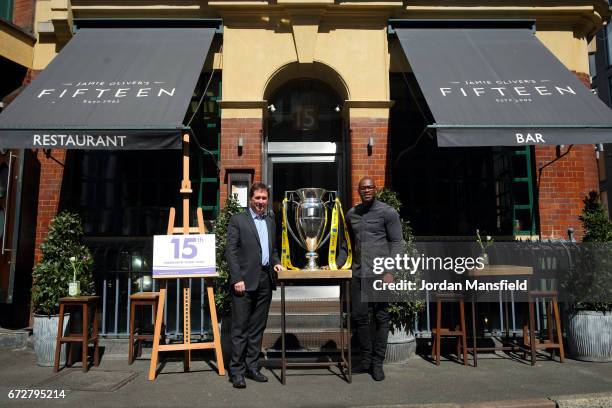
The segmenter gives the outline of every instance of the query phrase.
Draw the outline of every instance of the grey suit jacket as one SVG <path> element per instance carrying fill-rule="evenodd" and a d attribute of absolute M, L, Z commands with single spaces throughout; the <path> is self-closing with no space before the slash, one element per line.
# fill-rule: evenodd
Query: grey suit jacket
<path fill-rule="evenodd" d="M 252 291 L 257 290 L 259 282 L 259 276 L 261 272 L 261 266 L 262 254 L 259 237 L 254 221 L 248 209 L 246 211 L 232 216 L 229 223 L 227 233 L 227 244 L 225 255 L 230 271 L 230 283 L 232 286 L 239 281 L 245 281 L 246 291 Z M 272 279 L 272 288 L 276 289 L 276 274 L 273 269 L 273 266 L 280 263 L 276 247 L 274 236 L 276 227 L 273 214 L 269 213 L 266 218 L 268 233 L 269 263 L 268 267 L 270 275 Z"/>

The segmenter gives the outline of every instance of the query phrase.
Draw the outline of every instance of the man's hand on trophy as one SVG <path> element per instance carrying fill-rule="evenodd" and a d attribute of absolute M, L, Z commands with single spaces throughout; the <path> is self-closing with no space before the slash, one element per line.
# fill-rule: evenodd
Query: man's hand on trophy
<path fill-rule="evenodd" d="M 241 295 L 245 292 L 245 283 L 244 281 L 240 281 L 234 284 L 234 290 L 236 294 Z"/>
<path fill-rule="evenodd" d="M 277 273 L 286 269 L 280 264 L 276 264 L 274 267 L 275 272 L 277 272 Z"/>

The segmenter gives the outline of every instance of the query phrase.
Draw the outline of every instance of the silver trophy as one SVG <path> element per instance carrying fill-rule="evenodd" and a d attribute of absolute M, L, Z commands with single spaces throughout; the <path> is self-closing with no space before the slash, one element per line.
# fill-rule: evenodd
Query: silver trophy
<path fill-rule="evenodd" d="M 298 237 L 294 232 L 289 221 L 287 224 L 288 230 L 292 236 L 306 252 L 307 263 L 304 269 L 311 270 L 319 269 L 317 262 L 317 250 L 326 243 L 330 236 L 329 232 L 325 238 L 323 238 L 327 225 L 328 216 L 327 213 L 328 208 L 332 208 L 337 193 L 320 188 L 304 188 L 294 191 L 288 191 L 284 193 L 290 205 L 285 209 L 289 213 L 291 208 L 295 208 L 295 223 L 298 234 Z M 286 214 L 287 220 L 291 218 Z M 323 200 L 326 195 L 328 200 Z"/>

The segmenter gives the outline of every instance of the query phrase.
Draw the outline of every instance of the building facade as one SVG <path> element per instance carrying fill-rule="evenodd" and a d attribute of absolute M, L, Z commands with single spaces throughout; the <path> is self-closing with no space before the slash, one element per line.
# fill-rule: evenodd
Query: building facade
<path fill-rule="evenodd" d="M 592 87 L 592 91 L 598 95 L 601 100 L 609 106 L 612 106 L 612 83 L 611 79 L 612 73 L 611 67 L 612 57 L 612 31 L 607 25 L 594 37 L 590 44 L 589 55 L 589 64 Z M 598 148 L 600 187 L 602 201 L 607 207 L 610 213 L 609 196 L 609 192 L 612 187 L 608 176 L 612 170 L 612 145 L 608 144 L 601 144 Z"/>
<path fill-rule="evenodd" d="M 24 191 L 28 194 L 33 187 L 21 184 L 22 175 L 31 173 L 31 169 L 26 169 L 25 156 L 32 158 L 34 154 L 8 150 L 0 150 L 0 313 L 3 317 L 0 321 L 0 326 L 18 326 L 28 319 L 29 294 L 31 286 L 31 274 L 26 270 L 32 266 L 32 253 L 34 246 L 34 228 L 30 223 L 36 216 L 27 217 L 22 221 L 24 211 L 36 212 L 36 199 L 21 200 Z M 2 76 L 0 83 L 0 112 L 13 101 L 23 88 L 32 79 L 33 73 L 34 47 L 36 43 L 34 28 L 35 22 L 34 0 L 4 1 L 0 7 L 0 69 Z M 16 265 L 25 269 L 26 273 L 16 273 Z"/>
<path fill-rule="evenodd" d="M 230 193 L 241 190 L 242 184 L 261 180 L 272 187 L 273 207 L 278 213 L 285 190 L 314 186 L 338 191 L 346 208 L 358 202 L 356 186 L 361 176 L 372 176 L 378 186 L 397 190 L 404 204 L 402 216 L 411 222 L 416 237 L 471 239 L 477 228 L 502 239 L 524 238 L 567 239 L 570 228 L 578 240 L 581 235 L 579 217 L 587 192 L 600 189 L 594 144 L 566 146 L 476 147 L 439 148 L 433 134 L 424 130 L 433 117 L 390 20 L 445 21 L 533 21 L 537 39 L 586 86 L 590 87 L 588 45 L 608 17 L 608 5 L 604 0 L 551 2 L 534 0 L 484 2 L 463 0 L 439 1 L 340 1 L 316 0 L 248 1 L 237 0 L 145 2 L 119 4 L 110 1 L 40 0 L 35 2 L 32 29 L 36 41 L 30 45 L 32 59 L 24 65 L 33 75 L 44 70 L 81 27 L 91 24 L 110 26 L 138 20 L 139 25 L 158 24 L 160 19 L 177 22 L 204 19 L 221 19 L 221 28 L 214 38 L 187 116 L 196 118 L 192 123 L 198 147 L 192 150 L 193 206 L 203 207 L 207 219 L 212 220 Z M 180 154 L 170 151 L 94 152 L 38 149 L 35 153 L 39 171 L 35 222 L 34 263 L 40 258 L 39 248 L 51 219 L 60 209 L 76 210 L 84 217 L 86 233 L 96 248 L 104 248 L 104 289 L 115 295 L 115 310 L 122 309 L 118 271 L 129 271 L 135 274 L 128 284 L 142 284 L 146 251 L 139 243 L 165 230 L 168 207 L 179 204 Z M 115 317 L 114 331 L 123 330 Z M 204 104 L 197 105 L 205 92 Z"/>

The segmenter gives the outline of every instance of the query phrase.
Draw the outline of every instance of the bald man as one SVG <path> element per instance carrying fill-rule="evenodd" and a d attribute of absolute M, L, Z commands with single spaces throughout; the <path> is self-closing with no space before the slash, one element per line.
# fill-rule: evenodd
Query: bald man
<path fill-rule="evenodd" d="M 361 301 L 361 295 L 362 283 L 367 282 L 362 278 L 370 278 L 362 268 L 361 249 L 363 244 L 385 246 L 390 242 L 402 242 L 403 238 L 402 229 L 399 215 L 395 209 L 376 199 L 377 189 L 375 182 L 371 177 L 363 177 L 359 182 L 357 190 L 360 197 L 361 203 L 350 209 L 346 216 L 349 234 L 354 247 L 352 290 L 352 314 L 361 351 L 361 362 L 354 365 L 353 374 L 369 373 L 376 382 L 384 380 L 383 362 L 385 357 L 389 327 L 389 314 L 387 310 L 388 303 L 370 303 Z M 337 264 L 342 264 L 346 257 L 346 248 L 340 248 Z M 369 317 L 371 311 L 374 320 L 375 332 L 371 334 Z M 392 274 L 383 274 L 383 281 L 389 283 L 393 281 Z"/>

